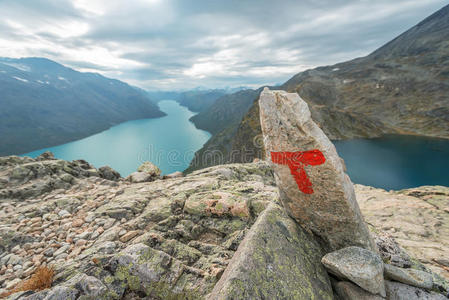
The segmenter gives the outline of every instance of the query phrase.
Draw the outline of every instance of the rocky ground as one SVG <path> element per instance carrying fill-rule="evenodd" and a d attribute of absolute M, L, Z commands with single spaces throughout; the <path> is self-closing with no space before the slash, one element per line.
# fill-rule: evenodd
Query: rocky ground
<path fill-rule="evenodd" d="M 46 155 L 34 159 L 11 156 L 0 158 L 0 294 L 28 279 L 38 266 L 52 266 L 55 270 L 55 280 L 51 288 L 37 293 L 23 292 L 12 295 L 9 299 L 201 299 L 207 297 L 214 299 L 264 298 L 269 299 L 310 299 L 319 295 L 318 299 L 332 299 L 335 280 L 329 277 L 320 261 L 324 254 L 312 235 L 287 216 L 281 206 L 271 167 L 265 162 L 219 166 L 195 172 L 185 177 L 163 178 L 135 173 L 127 179 L 120 178 L 111 168 L 96 169 L 84 161 L 65 162 Z M 447 254 L 447 241 L 443 241 L 449 223 L 444 210 L 449 200 L 440 193 L 427 194 L 432 188 L 415 189 L 394 193 L 357 186 L 358 198 L 367 220 L 378 230 L 385 230 L 397 238 L 398 242 L 420 261 L 444 276 L 444 264 Z M 409 223 L 399 226 L 403 219 L 392 217 L 408 215 L 415 204 L 395 205 L 400 199 L 412 199 L 427 209 L 419 213 L 418 225 L 432 224 L 430 234 L 417 235 Z M 353 288 L 349 282 L 340 281 L 337 288 L 345 290 Z M 432 251 L 422 250 L 413 241 L 422 245 L 436 245 Z M 444 292 L 444 284 L 432 287 Z M 397 287 L 390 284 L 390 293 Z M 448 189 L 437 188 L 447 194 Z M 371 210 L 370 203 L 378 203 Z M 378 222 L 383 206 L 384 214 Z M 391 210 L 386 204 L 390 198 Z M 441 261 L 432 260 L 440 255 Z"/>
<path fill-rule="evenodd" d="M 394 238 L 407 252 L 432 270 L 449 280 L 449 188 L 440 186 L 426 186 L 398 191 L 388 191 L 360 185 L 355 185 L 356 194 L 358 202 L 366 221 L 376 229 L 384 231 Z"/>
<path fill-rule="evenodd" d="M 154 290 L 163 289 L 165 284 L 176 290 L 206 294 L 210 291 L 223 272 L 249 227 L 269 203 L 277 198 L 271 169 L 263 164 L 247 165 L 239 167 L 216 168 L 196 173 L 191 176 L 155 181 L 151 183 L 134 183 L 109 176 L 112 180 L 101 178 L 106 176 L 83 161 L 71 162 L 41 158 L 34 160 L 29 158 L 7 157 L 0 160 L 1 203 L 0 222 L 0 283 L 3 290 L 14 286 L 31 275 L 36 267 L 49 264 L 56 268 L 56 282 L 63 282 L 77 273 L 93 273 L 100 256 L 111 256 L 130 246 L 146 244 L 160 265 L 168 269 L 158 272 L 159 284 Z M 109 272 L 99 277 L 112 285 L 118 296 L 125 294 L 125 288 L 114 288 L 117 278 L 109 277 Z"/>

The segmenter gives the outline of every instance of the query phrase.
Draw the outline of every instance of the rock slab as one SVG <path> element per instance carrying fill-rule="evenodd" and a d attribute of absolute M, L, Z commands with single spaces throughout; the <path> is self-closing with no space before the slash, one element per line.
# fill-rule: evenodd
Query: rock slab
<path fill-rule="evenodd" d="M 322 263 L 329 271 L 329 272 L 342 279 L 351 281 L 372 294 L 378 294 L 385 298 L 385 287 L 383 275 L 383 263 L 377 253 L 358 247 L 353 246 L 342 249 L 326 254 L 322 259 Z"/>
<path fill-rule="evenodd" d="M 431 289 L 433 286 L 433 279 L 432 275 L 426 272 L 420 270 L 412 269 L 407 269 L 396 267 L 385 263 L 384 268 L 384 274 L 385 278 L 390 280 L 397 281 L 402 283 L 420 288 Z"/>
<path fill-rule="evenodd" d="M 432 292 L 428 292 L 422 289 L 403 284 L 398 282 L 386 281 L 386 285 L 387 299 L 390 300 L 447 300 L 447 298 L 440 294 Z"/>
<path fill-rule="evenodd" d="M 320 256 L 321 250 L 310 234 L 296 224 L 284 211 L 279 205 L 272 204 L 261 214 L 241 244 L 221 278 L 207 299 L 333 299 L 333 294 L 330 282 L 326 271 L 320 264 Z"/>

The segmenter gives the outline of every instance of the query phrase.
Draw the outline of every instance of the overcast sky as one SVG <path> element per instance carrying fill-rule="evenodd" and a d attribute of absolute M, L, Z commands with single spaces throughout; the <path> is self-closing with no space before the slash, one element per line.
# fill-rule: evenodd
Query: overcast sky
<path fill-rule="evenodd" d="M 197 87 L 254 86 L 282 83 L 298 72 L 312 67 L 331 64 L 366 55 L 447 4 L 446 0 L 232 0 L 39 0 L 0 0 L 0 57 L 22 57 L 33 56 L 46 57 L 81 71 L 92 71 L 148 89 L 180 89 Z"/>

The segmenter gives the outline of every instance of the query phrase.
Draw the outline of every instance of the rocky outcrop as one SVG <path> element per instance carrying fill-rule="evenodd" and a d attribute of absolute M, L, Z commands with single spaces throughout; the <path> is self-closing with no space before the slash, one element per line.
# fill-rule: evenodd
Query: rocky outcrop
<path fill-rule="evenodd" d="M 106 172 L 106 168 L 101 168 L 101 172 L 84 160 L 78 160 L 70 162 L 54 159 L 52 155 L 44 154 L 35 159 L 28 157 L 8 156 L 10 157 L 0 157 L 0 199 L 24 199 L 41 196 L 43 194 L 59 189 L 69 189 L 76 181 L 76 179 L 86 179 L 90 177 L 99 179 L 106 176 L 117 179 L 117 172 L 111 169 Z M 115 183 L 108 183 L 113 185 Z"/>
<path fill-rule="evenodd" d="M 219 280 L 242 240 L 254 222 L 269 203 L 276 203 L 278 198 L 271 169 L 265 162 L 249 165 L 218 167 L 198 172 L 186 177 L 178 177 L 146 183 L 131 183 L 125 180 L 113 181 L 95 176 L 75 176 L 71 184 L 60 188 L 21 197 L 9 197 L 19 193 L 13 192 L 2 198 L 0 223 L 2 248 L 0 252 L 0 283 L 2 288 L 15 286 L 22 279 L 28 278 L 37 266 L 55 266 L 57 284 L 52 288 L 33 295 L 26 294 L 21 299 L 41 299 L 35 297 L 62 297 L 66 299 L 82 297 L 106 297 L 107 299 L 151 295 L 157 299 L 176 297 L 195 299 L 205 297 Z M 22 189 L 13 175 L 23 172 L 13 172 L 16 168 L 35 161 L 28 158 L 4 157 L 1 171 L 5 184 L 0 191 Z M 38 162 L 46 166 L 51 163 L 62 166 L 66 164 L 73 167 L 79 164 L 56 160 Z M 42 177 L 30 176 L 22 180 L 22 184 L 29 185 L 41 181 Z M 54 173 L 61 177 L 65 171 L 59 171 Z"/>
<path fill-rule="evenodd" d="M 268 160 L 272 161 L 283 204 L 287 211 L 298 223 L 311 230 L 316 236 L 320 237 L 327 249 L 334 250 L 353 245 L 359 246 L 369 249 L 376 249 L 370 237 L 357 203 L 352 183 L 346 173 L 341 159 L 338 155 L 334 146 L 322 131 L 313 121 L 307 105 L 297 94 L 280 91 L 271 91 L 266 87 L 259 98 L 261 124 L 266 155 Z"/>

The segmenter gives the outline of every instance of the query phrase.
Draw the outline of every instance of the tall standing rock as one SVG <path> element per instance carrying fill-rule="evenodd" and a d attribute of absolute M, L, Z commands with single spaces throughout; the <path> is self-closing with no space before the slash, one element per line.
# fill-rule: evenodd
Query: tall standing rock
<path fill-rule="evenodd" d="M 297 222 L 310 230 L 322 239 L 325 248 L 330 251 L 349 246 L 358 246 L 372 250 L 376 249 L 364 221 L 357 203 L 352 183 L 344 170 L 342 162 L 336 151 L 335 147 L 319 127 L 313 121 L 307 104 L 295 93 L 287 93 L 283 91 L 271 91 L 266 87 L 260 95 L 260 116 L 266 154 L 268 159 L 273 162 L 273 166 L 282 201 L 287 211 Z"/>

